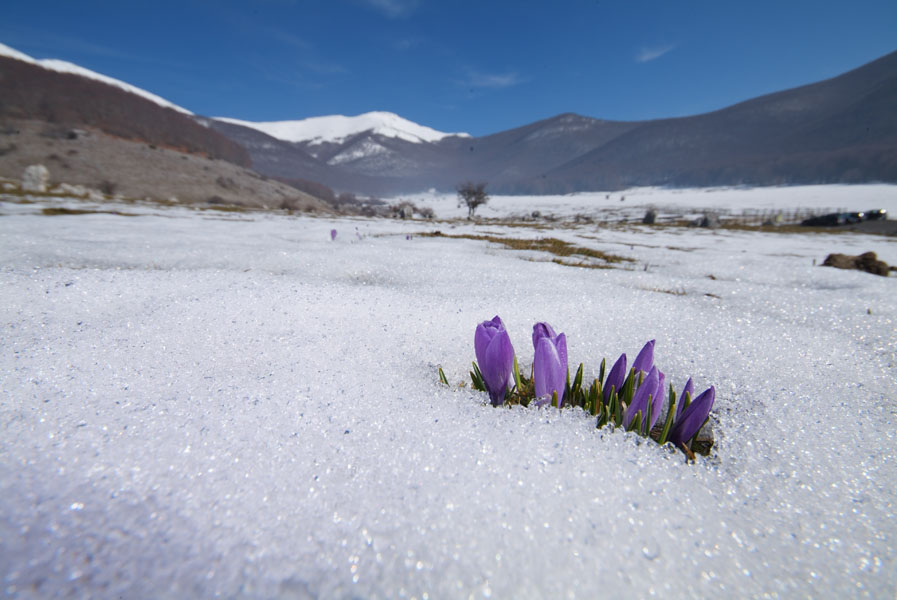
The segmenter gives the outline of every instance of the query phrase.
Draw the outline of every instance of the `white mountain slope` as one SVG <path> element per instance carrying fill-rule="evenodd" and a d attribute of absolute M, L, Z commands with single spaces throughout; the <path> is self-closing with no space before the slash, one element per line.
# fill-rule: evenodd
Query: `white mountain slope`
<path fill-rule="evenodd" d="M 75 64 L 66 61 L 55 59 L 35 59 L 0 42 L 0 55 L 40 66 L 46 69 L 62 73 L 68 73 L 99 81 L 142 97 L 164 107 L 169 108 L 185 114 L 192 115 L 192 112 L 152 93 L 122 81 L 90 70 Z"/>
<path fill-rule="evenodd" d="M 412 122 L 393 113 L 382 111 L 374 111 L 351 117 L 339 115 L 316 117 L 294 121 L 252 122 L 228 118 L 215 117 L 220 121 L 252 128 L 284 141 L 291 142 L 307 142 L 311 144 L 334 142 L 338 143 L 353 135 L 367 131 L 387 137 L 402 139 L 413 143 L 434 142 L 450 136 L 471 137 L 465 133 L 446 133 Z"/>

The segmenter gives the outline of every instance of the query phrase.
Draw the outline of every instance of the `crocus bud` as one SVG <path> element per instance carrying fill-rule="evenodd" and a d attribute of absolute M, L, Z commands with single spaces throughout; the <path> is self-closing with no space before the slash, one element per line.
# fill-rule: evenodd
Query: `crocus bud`
<path fill-rule="evenodd" d="M 535 394 L 537 398 L 547 397 L 551 399 L 553 392 L 557 392 L 559 407 L 563 405 L 568 363 L 567 358 L 566 338 L 564 333 L 555 336 L 552 328 L 546 323 L 538 323 L 534 326 L 533 339 L 535 352 L 533 371 Z"/>
<path fill-rule="evenodd" d="M 672 427 L 667 439 L 677 447 L 691 439 L 699 430 L 708 416 L 713 405 L 715 397 L 715 389 L 712 385 L 691 402 L 687 408 L 683 410 L 681 414 Z"/>
<path fill-rule="evenodd" d="M 557 337 L 552 327 L 548 323 L 540 322 L 533 325 L 533 331 L 532 338 L 534 350 L 537 348 L 539 339 L 546 337 L 553 339 Z"/>
<path fill-rule="evenodd" d="M 617 394 L 619 394 L 625 380 L 627 364 L 627 355 L 622 353 L 611 369 L 603 387 L 604 403 L 607 404 L 610 398 L 611 388 L 613 387 Z"/>
<path fill-rule="evenodd" d="M 505 329 L 500 317 L 496 316 L 490 321 L 484 321 L 477 326 L 475 334 L 475 351 L 479 368 L 484 382 L 494 407 L 503 403 L 506 394 L 508 382 L 513 368 L 514 352 L 509 336 Z"/>
<path fill-rule="evenodd" d="M 694 387 L 692 379 L 693 378 L 689 378 L 686 383 L 681 394 L 677 400 L 676 409 L 675 420 L 678 421 L 683 409 L 684 401 L 687 393 L 692 399 L 694 395 Z"/>
<path fill-rule="evenodd" d="M 337 230 L 335 229 L 331 229 L 330 234 L 331 240 L 334 241 L 337 235 Z"/>
<path fill-rule="evenodd" d="M 653 339 L 646 343 L 637 356 L 632 366 L 635 370 L 637 375 L 639 371 L 649 372 L 653 365 L 655 340 Z"/>
<path fill-rule="evenodd" d="M 634 394 L 631 403 L 624 413 L 623 420 L 623 427 L 627 429 L 639 410 L 642 414 L 642 423 L 645 423 L 649 395 L 653 396 L 656 392 L 659 378 L 659 373 L 656 367 L 652 367 L 647 376 Z"/>

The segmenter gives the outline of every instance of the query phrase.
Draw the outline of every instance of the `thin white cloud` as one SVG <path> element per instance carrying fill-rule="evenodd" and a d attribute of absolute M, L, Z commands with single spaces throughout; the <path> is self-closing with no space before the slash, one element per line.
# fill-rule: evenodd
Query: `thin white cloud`
<path fill-rule="evenodd" d="M 484 73 L 472 70 L 468 70 L 466 78 L 458 82 L 458 84 L 471 89 L 503 89 L 519 85 L 525 81 L 517 72 L 497 73 Z"/>
<path fill-rule="evenodd" d="M 675 45 L 670 45 L 641 48 L 635 58 L 636 62 L 643 63 L 652 61 L 657 59 L 671 51 L 675 48 Z"/>
<path fill-rule="evenodd" d="M 363 3 L 391 18 L 397 18 L 406 17 L 416 10 L 419 4 L 419 0 L 362 0 Z"/>

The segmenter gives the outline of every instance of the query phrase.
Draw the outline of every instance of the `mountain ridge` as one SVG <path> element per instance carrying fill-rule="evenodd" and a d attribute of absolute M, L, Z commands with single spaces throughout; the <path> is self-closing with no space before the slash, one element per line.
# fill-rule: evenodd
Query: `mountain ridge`
<path fill-rule="evenodd" d="M 634 186 L 694 187 L 725 185 L 769 185 L 876 181 L 897 182 L 897 79 L 897 51 L 840 75 L 826 80 L 752 98 L 714 111 L 683 117 L 626 122 L 611 121 L 567 113 L 483 137 L 446 137 L 431 143 L 410 144 L 366 131 L 339 141 L 312 144 L 308 141 L 291 142 L 292 147 L 317 157 L 324 166 L 337 169 L 322 176 L 328 185 L 355 192 L 385 194 L 409 193 L 430 188 L 449 190 L 463 180 L 488 181 L 494 193 L 562 193 L 596 190 L 616 190 Z M 264 158 L 253 153 L 253 161 L 262 172 L 285 177 L 282 163 L 269 173 L 270 163 L 279 161 L 269 153 Z"/>
<path fill-rule="evenodd" d="M 330 115 L 294 120 L 259 122 L 248 121 L 224 117 L 214 117 L 215 120 L 255 129 L 283 141 L 295 143 L 302 142 L 311 145 L 317 145 L 325 143 L 339 143 L 355 135 L 368 131 L 386 137 L 392 137 L 414 142 L 434 142 L 450 136 L 471 137 L 465 133 L 447 133 L 413 122 L 389 111 L 373 111 L 354 116 Z"/>
<path fill-rule="evenodd" d="M 283 180 L 317 182 L 338 191 L 375 195 L 391 195 L 431 189 L 452 190 L 461 180 L 488 181 L 492 192 L 537 194 L 620 189 L 637 185 L 685 187 L 884 181 L 897 182 L 897 67 L 897 51 L 830 79 L 753 98 L 704 114 L 644 121 L 612 121 L 566 113 L 481 137 L 440 132 L 382 110 L 351 117 L 339 115 L 291 121 L 259 123 L 197 116 L 143 90 L 62 61 L 36 60 L 0 44 L 0 74 L 7 78 L 0 93 L 0 115 L 96 125 L 109 133 L 218 157 L 255 169 L 260 174 Z"/>
<path fill-rule="evenodd" d="M 163 107 L 172 109 L 191 116 L 192 112 L 151 92 L 115 78 L 99 73 L 67 61 L 56 59 L 36 59 L 4 44 L 0 43 L 0 57 L 5 57 L 29 63 L 55 72 L 73 74 L 104 83 L 142 97 Z"/>

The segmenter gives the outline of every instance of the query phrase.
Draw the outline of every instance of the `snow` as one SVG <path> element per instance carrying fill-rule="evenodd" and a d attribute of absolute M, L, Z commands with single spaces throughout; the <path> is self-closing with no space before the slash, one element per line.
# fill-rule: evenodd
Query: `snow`
<path fill-rule="evenodd" d="M 426 142 L 435 142 L 450 136 L 470 137 L 465 133 L 445 133 L 410 121 L 390 112 L 374 111 L 355 116 L 336 115 L 315 117 L 299 120 L 267 122 L 254 122 L 216 116 L 217 120 L 252 128 L 287 142 L 309 142 L 314 145 L 330 142 L 340 143 L 352 136 L 366 131 L 389 138 L 396 138 L 415 143 Z"/>
<path fill-rule="evenodd" d="M 890 184 L 863 184 L 859 185 L 808 185 L 804 186 L 749 188 L 729 187 L 687 189 L 641 188 L 610 192 L 586 192 L 557 196 L 491 196 L 487 204 L 478 207 L 476 215 L 489 218 L 517 218 L 529 216 L 535 211 L 563 219 L 569 219 L 578 215 L 592 215 L 607 220 L 630 219 L 641 218 L 649 207 L 668 217 L 695 216 L 710 212 L 737 217 L 779 212 L 789 215 L 808 212 L 858 212 L 873 209 L 886 209 L 893 220 L 897 214 L 897 186 Z M 410 194 L 394 198 L 393 202 L 410 201 L 422 206 L 431 206 L 439 217 L 461 218 L 467 216 L 467 207 L 459 207 L 456 193 L 431 192 Z"/>
<path fill-rule="evenodd" d="M 366 139 L 359 143 L 354 144 L 345 150 L 337 154 L 327 161 L 330 165 L 342 164 L 369 157 L 382 154 L 390 154 L 391 152 L 383 146 L 369 139 Z"/>
<path fill-rule="evenodd" d="M 66 61 L 55 59 L 35 59 L 4 44 L 0 43 L 0 56 L 5 56 L 33 64 L 55 72 L 73 74 L 98 81 L 119 88 L 153 102 L 163 107 L 172 109 L 185 114 L 192 115 L 190 111 L 152 93 L 122 81 L 93 71 Z"/>
<path fill-rule="evenodd" d="M 136 215 L 42 216 L 45 199 L 32 204 L 0 203 L 0 324 L 0 570 L 4 594 L 16 597 L 192 597 L 299 598 L 894 597 L 897 587 L 897 465 L 894 461 L 897 363 L 895 279 L 815 266 L 828 253 L 874 251 L 886 262 L 897 263 L 895 239 L 850 233 L 792 234 L 668 227 L 573 225 L 548 229 L 467 223 L 320 218 L 131 205 L 105 206 Z M 595 376 L 601 357 L 633 356 L 647 339 L 657 338 L 655 357 L 677 389 L 692 375 L 698 390 L 716 384 L 715 453 L 694 463 L 631 435 L 594 429 L 594 420 L 577 410 L 492 409 L 484 395 L 456 385 L 468 376 L 476 323 L 499 314 L 525 367 L 532 361 L 531 324 L 543 320 L 567 335 L 570 360 Z M 461 234 L 554 237 L 636 259 L 623 269 L 581 269 L 554 264 L 546 254 L 520 253 L 480 241 L 446 237 Z M 705 192 L 729 212 L 774 201 L 803 206 L 813 194 L 836 205 L 837 190 L 793 188 Z M 702 192 L 632 191 L 671 213 L 692 210 Z M 543 210 L 596 211 L 592 196 L 545 198 Z M 874 208 L 889 198 L 877 186 L 862 186 L 843 202 Z M 437 366 L 443 366 L 453 388 L 438 385 Z"/>

